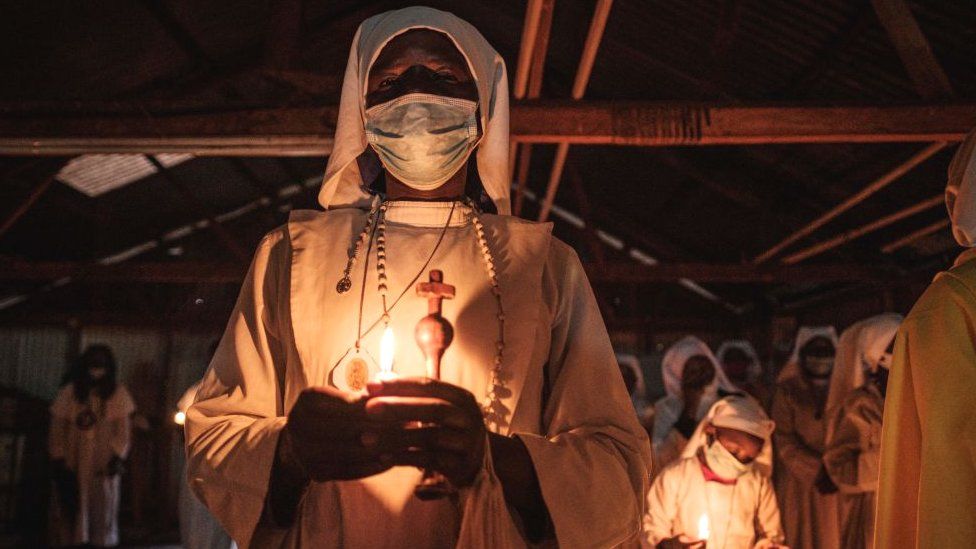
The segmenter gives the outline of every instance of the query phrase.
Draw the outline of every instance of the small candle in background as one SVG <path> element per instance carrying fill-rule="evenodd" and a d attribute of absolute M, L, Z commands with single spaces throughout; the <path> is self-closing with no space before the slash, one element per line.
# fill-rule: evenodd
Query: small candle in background
<path fill-rule="evenodd" d="M 395 338 L 391 326 L 386 326 L 380 341 L 380 370 L 376 376 L 376 381 L 387 381 L 396 379 L 398 376 L 393 370 L 395 347 Z"/>
<path fill-rule="evenodd" d="M 182 411 L 178 411 L 174 414 L 173 419 L 174 423 L 178 425 L 184 425 L 186 417 L 184 412 Z"/>

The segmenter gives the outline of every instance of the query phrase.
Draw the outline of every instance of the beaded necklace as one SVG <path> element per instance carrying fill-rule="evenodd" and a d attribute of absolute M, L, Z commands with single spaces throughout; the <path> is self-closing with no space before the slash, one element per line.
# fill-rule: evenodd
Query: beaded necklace
<path fill-rule="evenodd" d="M 436 243 L 423 266 L 392 303 L 388 303 L 388 292 L 386 258 L 386 221 L 385 216 L 389 202 L 374 202 L 342 275 L 336 286 L 336 290 L 339 295 L 350 290 L 352 286 L 350 274 L 359 256 L 368 254 L 375 236 L 376 253 L 377 292 L 381 299 L 383 314 L 363 332 L 361 328 L 365 287 L 361 289 L 359 312 L 359 325 L 355 347 L 358 352 L 362 338 L 382 322 L 385 326 L 389 325 L 391 311 L 425 271 L 439 248 L 453 217 L 458 201 L 453 203 L 446 222 Z M 505 383 L 502 374 L 505 343 L 504 336 L 505 318 L 500 287 L 492 253 L 478 209 L 472 201 L 466 198 L 462 204 L 471 209 L 472 217 L 471 221 L 484 262 L 485 269 L 496 306 L 497 336 L 495 343 L 495 354 L 490 372 L 488 386 L 482 408 L 487 423 L 492 427 L 500 424 L 495 405 L 503 391 Z"/>

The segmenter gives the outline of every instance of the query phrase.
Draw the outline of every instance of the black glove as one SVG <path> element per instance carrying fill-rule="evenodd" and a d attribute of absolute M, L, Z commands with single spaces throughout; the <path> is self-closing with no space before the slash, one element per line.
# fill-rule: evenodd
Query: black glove
<path fill-rule="evenodd" d="M 77 515 L 78 507 L 78 481 L 76 473 L 67 467 L 66 463 L 62 460 L 55 460 L 52 464 L 52 474 L 59 503 L 64 515 L 72 520 Z"/>
<path fill-rule="evenodd" d="M 110 477 L 114 477 L 122 474 L 124 470 L 124 462 L 122 458 L 114 454 L 109 461 L 106 467 L 105 472 L 106 476 Z"/>

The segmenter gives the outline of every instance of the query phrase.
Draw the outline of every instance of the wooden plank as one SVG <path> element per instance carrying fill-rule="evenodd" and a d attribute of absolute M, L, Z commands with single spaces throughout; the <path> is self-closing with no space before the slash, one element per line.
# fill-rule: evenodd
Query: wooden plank
<path fill-rule="evenodd" d="M 838 264 L 818 264 L 805 266 L 695 263 L 662 263 L 655 265 L 645 265 L 632 262 L 613 261 L 583 265 L 593 282 L 612 284 L 637 284 L 668 283 L 690 278 L 702 283 L 759 284 L 887 280 L 898 274 L 890 268 L 873 265 Z M 35 262 L 14 261 L 0 263 L 0 281 L 35 281 L 56 280 L 69 277 L 73 280 L 106 283 L 129 282 L 167 284 L 240 284 L 247 271 L 247 263 L 187 261 L 124 263 L 112 265 L 98 265 L 70 262 Z"/>
<path fill-rule="evenodd" d="M 976 123 L 976 104 L 884 106 L 794 106 L 697 104 L 668 102 L 532 101 L 515 104 L 511 115 L 512 141 L 527 143 L 565 143 L 579 145 L 653 146 L 698 145 L 735 145 L 803 143 L 959 142 Z M 259 109 L 253 108 L 219 111 L 97 114 L 82 106 L 59 111 L 0 108 L 0 155 L 72 155 L 96 153 L 132 153 L 153 154 L 175 152 L 206 156 L 321 156 L 330 154 L 337 110 L 333 107 Z"/>
<path fill-rule="evenodd" d="M 870 0 L 878 18 L 892 42 L 919 95 L 925 99 L 936 99 L 952 97 L 954 92 L 948 77 L 936 58 L 928 41 L 922 32 L 906 1 L 902 0 Z"/>

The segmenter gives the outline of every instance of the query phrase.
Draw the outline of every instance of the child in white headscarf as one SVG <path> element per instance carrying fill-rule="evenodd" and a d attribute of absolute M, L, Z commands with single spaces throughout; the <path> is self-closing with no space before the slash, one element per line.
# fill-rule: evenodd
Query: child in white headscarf
<path fill-rule="evenodd" d="M 833 378 L 827 413 L 831 419 L 824 461 L 825 467 L 841 494 L 841 544 L 846 549 L 874 548 L 873 534 L 883 408 L 894 337 L 902 320 L 898 314 L 883 314 L 863 320 L 853 325 L 842 333 L 838 350 L 838 361 L 843 364 Z"/>
<path fill-rule="evenodd" d="M 707 546 L 732 549 L 775 546 L 784 540 L 776 498 L 768 472 L 772 454 L 770 437 L 775 426 L 755 400 L 747 396 L 730 396 L 717 401 L 695 431 L 679 460 L 666 467 L 655 480 L 648 495 L 642 538 L 643 547 L 682 547 L 704 540 Z"/>

